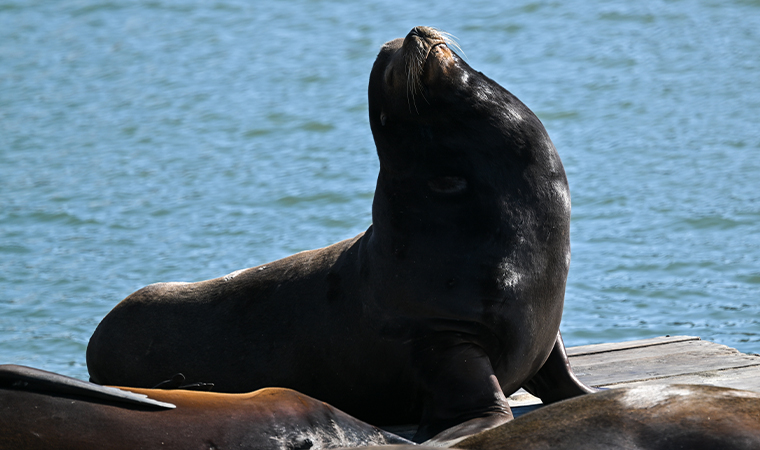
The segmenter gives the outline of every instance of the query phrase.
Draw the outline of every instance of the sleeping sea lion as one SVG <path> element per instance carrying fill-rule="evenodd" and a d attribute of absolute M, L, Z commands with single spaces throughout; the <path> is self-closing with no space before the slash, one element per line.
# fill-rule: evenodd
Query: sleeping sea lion
<path fill-rule="evenodd" d="M 220 449 L 285 450 L 410 443 L 404 439 L 360 421 L 326 404 L 289 389 L 268 388 L 245 394 L 224 394 L 196 391 L 105 387 L 56 374 L 22 366 L 0 365 L 0 450 L 65 449 L 79 450 L 88 449 Z"/>

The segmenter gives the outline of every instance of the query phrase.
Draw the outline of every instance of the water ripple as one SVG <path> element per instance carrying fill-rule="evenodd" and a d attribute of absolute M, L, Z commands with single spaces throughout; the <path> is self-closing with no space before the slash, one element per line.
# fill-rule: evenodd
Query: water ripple
<path fill-rule="evenodd" d="M 572 261 L 562 330 L 568 345 L 690 333 L 750 352 L 760 352 L 760 193 L 756 186 L 760 171 L 759 80 L 760 17 L 756 0 L 709 5 L 703 2 L 476 2 L 463 9 L 459 3 L 367 2 L 280 2 L 267 4 L 235 0 L 208 2 L 75 0 L 0 1 L 0 312 L 0 362 L 24 363 L 86 379 L 83 349 L 101 317 L 130 292 L 155 281 L 208 279 L 353 236 L 367 228 L 378 165 L 367 120 L 366 94 L 368 74 L 381 43 L 423 23 L 455 33 L 471 65 L 504 85 L 540 115 L 564 161 L 573 194 Z"/>

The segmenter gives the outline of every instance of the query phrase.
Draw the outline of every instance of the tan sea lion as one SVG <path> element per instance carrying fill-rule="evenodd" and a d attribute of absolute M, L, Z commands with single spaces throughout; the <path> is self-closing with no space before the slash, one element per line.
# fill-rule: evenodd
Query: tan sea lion
<path fill-rule="evenodd" d="M 410 443 L 404 439 L 362 422 L 324 403 L 289 389 L 268 388 L 245 394 L 224 394 L 196 391 L 105 387 L 48 372 L 21 366 L 0 365 L 0 450 L 54 449 L 58 450 L 111 449 L 226 449 L 285 450 Z"/>

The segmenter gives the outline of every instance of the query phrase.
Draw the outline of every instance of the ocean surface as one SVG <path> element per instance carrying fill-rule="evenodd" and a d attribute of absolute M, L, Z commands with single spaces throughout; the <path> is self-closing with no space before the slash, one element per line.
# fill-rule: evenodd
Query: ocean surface
<path fill-rule="evenodd" d="M 24 364 L 86 379 L 85 348 L 101 317 L 131 292 L 156 281 L 201 281 L 351 237 L 368 228 L 378 163 L 368 123 L 366 94 L 370 69 L 381 45 L 419 25 L 435 26 L 456 36 L 469 63 L 513 92 L 541 118 L 563 159 L 572 191 L 572 258 L 562 330 L 568 346 L 669 335 L 694 335 L 752 353 L 760 353 L 760 0 L 583 1 L 385 1 L 115 0 L 0 0 L 0 363 Z"/>

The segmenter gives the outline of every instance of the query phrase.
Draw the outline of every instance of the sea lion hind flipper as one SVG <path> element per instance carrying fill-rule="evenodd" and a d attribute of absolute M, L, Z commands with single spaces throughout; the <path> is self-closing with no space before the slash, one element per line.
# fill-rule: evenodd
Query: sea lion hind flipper
<path fill-rule="evenodd" d="M 24 366 L 8 364 L 0 366 L 0 389 L 7 389 L 22 390 L 60 395 L 69 395 L 113 402 L 172 409 L 177 407 L 173 404 L 155 400 L 144 395 L 112 387 L 105 386 L 42 370 Z"/>
<path fill-rule="evenodd" d="M 563 341 L 560 333 L 558 332 L 556 341 L 546 361 L 536 374 L 521 386 L 532 395 L 540 398 L 545 405 L 569 398 L 589 393 L 598 392 L 597 388 L 587 386 L 579 380 L 572 370 L 568 359 Z"/>

